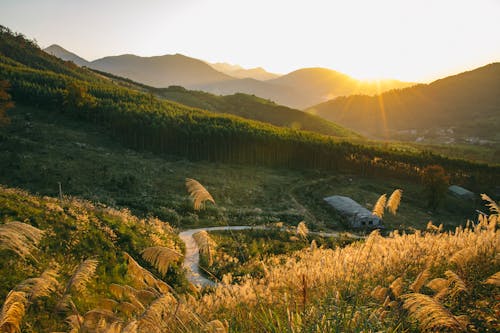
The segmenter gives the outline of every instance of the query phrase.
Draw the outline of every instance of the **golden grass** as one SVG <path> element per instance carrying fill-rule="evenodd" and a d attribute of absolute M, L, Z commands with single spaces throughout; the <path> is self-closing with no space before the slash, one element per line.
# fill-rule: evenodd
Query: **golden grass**
<path fill-rule="evenodd" d="M 411 293 L 404 296 L 404 308 L 408 310 L 411 317 L 415 318 L 419 322 L 419 326 L 422 331 L 436 331 L 448 329 L 454 331 L 465 331 L 466 328 L 461 321 L 460 321 L 440 303 L 431 297 L 423 294 L 415 293 Z"/>
<path fill-rule="evenodd" d="M 396 213 L 399 207 L 401 200 L 403 191 L 400 189 L 395 189 L 389 198 L 387 202 L 386 207 L 389 211 L 391 213 L 396 216 Z"/>
<path fill-rule="evenodd" d="M 301 238 L 306 239 L 309 232 L 307 226 L 304 221 L 301 221 L 297 226 L 296 232 L 297 236 Z"/>
<path fill-rule="evenodd" d="M 23 318 L 25 314 L 25 310 L 27 305 L 26 293 L 19 291 L 10 291 L 6 298 L 1 310 L 0 315 L 0 332 L 11 333 L 21 332 L 20 326 Z"/>
<path fill-rule="evenodd" d="M 10 222 L 0 225 L 0 249 L 11 250 L 24 259 L 29 256 L 32 257 L 32 252 L 35 251 L 37 246 L 44 234 L 43 231 L 28 224 L 14 221 L 15 222 Z"/>
<path fill-rule="evenodd" d="M 500 286 L 500 272 L 497 272 L 488 278 L 484 283 L 486 284 L 490 284 L 496 286 Z"/>
<path fill-rule="evenodd" d="M 374 206 L 372 213 L 376 216 L 380 218 L 383 218 L 385 206 L 386 206 L 387 197 L 386 194 L 382 194 L 384 195 L 381 195 Z"/>
<path fill-rule="evenodd" d="M 24 291 L 30 300 L 37 298 L 49 296 L 58 289 L 59 283 L 57 279 L 58 275 L 58 270 L 54 268 L 45 270 L 40 277 L 27 279 L 20 283 L 16 288 L 20 291 Z"/>
<path fill-rule="evenodd" d="M 143 259 L 147 261 L 155 267 L 159 271 L 162 276 L 165 276 L 169 267 L 171 263 L 177 262 L 183 255 L 172 249 L 166 247 L 156 246 L 154 247 L 150 247 L 145 249 L 141 252 Z"/>
<path fill-rule="evenodd" d="M 186 178 L 186 188 L 193 202 L 193 206 L 195 210 L 201 210 L 204 206 L 204 202 L 209 201 L 215 204 L 215 201 L 209 192 L 199 182 L 195 180 L 190 178 Z"/>
<path fill-rule="evenodd" d="M 99 263 L 98 260 L 92 259 L 87 259 L 80 264 L 75 270 L 68 284 L 67 291 L 72 290 L 73 289 L 80 293 L 85 291 L 87 285 L 93 277 L 97 267 Z"/>

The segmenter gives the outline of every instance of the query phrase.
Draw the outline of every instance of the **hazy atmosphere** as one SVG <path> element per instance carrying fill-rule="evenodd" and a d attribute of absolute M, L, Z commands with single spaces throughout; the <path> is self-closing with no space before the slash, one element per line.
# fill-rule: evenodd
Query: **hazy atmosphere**
<path fill-rule="evenodd" d="M 158 1 L 0 0 L 0 333 L 340 333 L 500 332 L 500 0 L 362 1 L 200 0 Z"/>
<path fill-rule="evenodd" d="M 424 82 L 500 60 L 500 2 L 495 0 L 468 1 L 464 0 L 418 1 L 385 0 L 377 1 L 299 1 L 171 0 L 154 0 L 142 1 L 120 0 L 103 1 L 31 0 L 2 0 L 0 18 L 2 24 L 33 37 L 44 47 L 56 43 L 88 60 L 93 60 L 105 56 L 129 53 L 145 56 L 179 53 L 213 62 L 228 62 L 247 67 L 263 67 L 268 71 L 284 74 L 303 67 L 324 67 L 334 69 L 360 79 L 391 78 L 415 82 Z"/>

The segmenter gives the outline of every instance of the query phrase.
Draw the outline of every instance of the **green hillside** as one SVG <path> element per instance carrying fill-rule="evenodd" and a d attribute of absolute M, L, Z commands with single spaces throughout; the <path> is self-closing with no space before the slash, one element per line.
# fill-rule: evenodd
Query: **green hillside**
<path fill-rule="evenodd" d="M 336 98 L 328 102 L 317 105 L 308 109 L 310 113 L 317 115 L 351 129 L 372 137 L 436 143 L 461 143 L 478 144 L 498 149 L 500 142 L 500 135 L 498 131 L 500 124 L 499 110 L 500 100 L 500 63 L 493 63 L 486 66 L 467 72 L 441 79 L 426 85 L 423 84 L 408 88 L 390 91 L 376 96 L 367 96 L 361 95 Z"/>
<path fill-rule="evenodd" d="M 359 134 L 341 127 L 320 117 L 301 111 L 277 104 L 269 100 L 263 99 L 254 95 L 250 95 L 239 93 L 232 95 L 220 96 L 201 91 L 186 89 L 180 86 L 171 86 L 167 88 L 155 88 L 124 78 L 109 73 L 93 70 L 97 74 L 110 79 L 115 83 L 125 87 L 151 93 L 158 97 L 180 103 L 185 105 L 218 113 L 223 113 L 235 115 L 244 118 L 271 124 L 277 126 L 314 132 L 321 134 L 338 137 L 353 139 L 353 140 L 362 138 Z"/>
<path fill-rule="evenodd" d="M 222 115 L 155 98 L 152 94 L 126 89 L 92 72 L 64 62 L 42 51 L 32 42 L 3 28 L 0 43 L 0 76 L 11 83 L 13 100 L 19 104 L 27 104 L 43 109 L 59 110 L 75 117 L 95 123 L 102 127 L 111 135 L 130 147 L 162 154 L 174 154 L 196 160 L 202 160 L 300 168 L 317 168 L 329 170 L 348 170 L 365 174 L 376 173 L 415 179 L 419 177 L 418 168 L 429 164 L 442 164 L 450 174 L 461 179 L 474 175 L 474 179 L 488 183 L 495 174 L 494 168 L 427 154 L 421 155 L 406 151 L 398 151 L 375 147 L 370 147 L 339 141 L 333 138 L 307 132 L 277 127 L 228 115 Z M 377 157 L 377 163 L 372 163 L 373 157 Z"/>
<path fill-rule="evenodd" d="M 131 261 L 128 255 L 152 271 L 158 278 L 156 288 L 168 289 L 172 287 L 179 291 L 186 290 L 187 283 L 180 268 L 180 259 L 184 246 L 169 225 L 155 218 L 139 219 L 126 210 L 118 210 L 65 196 L 61 199 L 31 195 L 24 191 L 0 186 L 0 252 L 2 259 L 0 263 L 0 299 L 5 300 L 10 290 L 18 292 L 21 298 L 28 300 L 24 305 L 26 315 L 20 319 L 27 323 L 22 332 L 66 331 L 68 326 L 65 319 L 72 315 L 86 312 L 102 304 L 102 300 L 110 297 L 109 286 L 113 284 L 120 286 L 128 285 L 138 287 L 137 279 L 130 270 Z M 154 267 L 142 259 L 141 252 L 149 247 L 159 246 L 170 249 L 179 254 L 176 260 L 172 257 L 169 270 L 162 279 Z M 157 289 L 150 294 L 159 293 Z"/>

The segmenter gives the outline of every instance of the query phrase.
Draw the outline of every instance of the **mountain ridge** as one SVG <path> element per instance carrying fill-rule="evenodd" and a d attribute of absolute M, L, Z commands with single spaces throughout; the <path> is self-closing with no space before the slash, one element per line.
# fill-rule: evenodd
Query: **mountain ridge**
<path fill-rule="evenodd" d="M 472 143 L 486 140 L 485 144 L 499 145 L 500 137 L 495 129 L 500 125 L 499 109 L 500 99 L 498 92 L 500 88 L 500 63 L 496 62 L 468 71 L 460 73 L 436 80 L 428 84 L 420 84 L 409 88 L 391 90 L 375 96 L 357 95 L 346 97 L 340 97 L 311 107 L 307 111 L 367 135 L 377 138 L 384 138 L 388 135 L 393 138 L 408 141 L 423 141 L 427 140 L 445 143 L 459 142 Z"/>
<path fill-rule="evenodd" d="M 198 59 L 179 54 L 150 57 L 142 57 L 131 55 L 123 55 L 104 57 L 88 63 L 88 67 L 120 76 L 158 88 L 165 88 L 171 85 L 179 85 L 189 89 L 195 89 L 221 95 L 231 95 L 237 93 L 253 94 L 258 96 L 292 108 L 301 109 L 320 103 L 336 96 L 367 92 L 372 93 L 376 92 L 380 89 L 387 90 L 391 88 L 414 84 L 392 80 L 387 80 L 387 87 L 363 82 L 350 77 L 346 74 L 323 68 L 313 68 L 312 71 L 317 73 L 311 73 L 311 69 L 300 69 L 279 77 L 262 81 L 249 74 L 262 75 L 262 71 L 258 68 L 250 69 L 240 69 L 242 66 L 219 63 L 218 67 L 224 69 L 226 73 L 216 70 L 213 65 Z M 323 77 L 318 77 L 317 71 L 322 73 Z M 305 78 L 301 78 L 299 74 L 305 74 Z M 235 76 L 227 75 L 232 71 Z M 251 76 L 244 78 L 238 76 Z"/>

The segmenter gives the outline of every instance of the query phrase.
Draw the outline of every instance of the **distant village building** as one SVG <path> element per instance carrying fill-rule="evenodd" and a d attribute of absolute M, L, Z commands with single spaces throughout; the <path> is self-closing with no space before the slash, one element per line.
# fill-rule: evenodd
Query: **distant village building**
<path fill-rule="evenodd" d="M 323 199 L 338 212 L 342 216 L 346 218 L 352 228 L 378 228 L 382 227 L 382 220 L 376 216 L 372 214 L 372 212 L 362 206 L 355 201 L 348 197 L 335 195 Z"/>
<path fill-rule="evenodd" d="M 461 199 L 468 200 L 474 200 L 475 196 L 476 195 L 472 192 L 460 186 L 455 185 L 451 185 L 448 189 L 449 192 L 456 197 Z"/>

